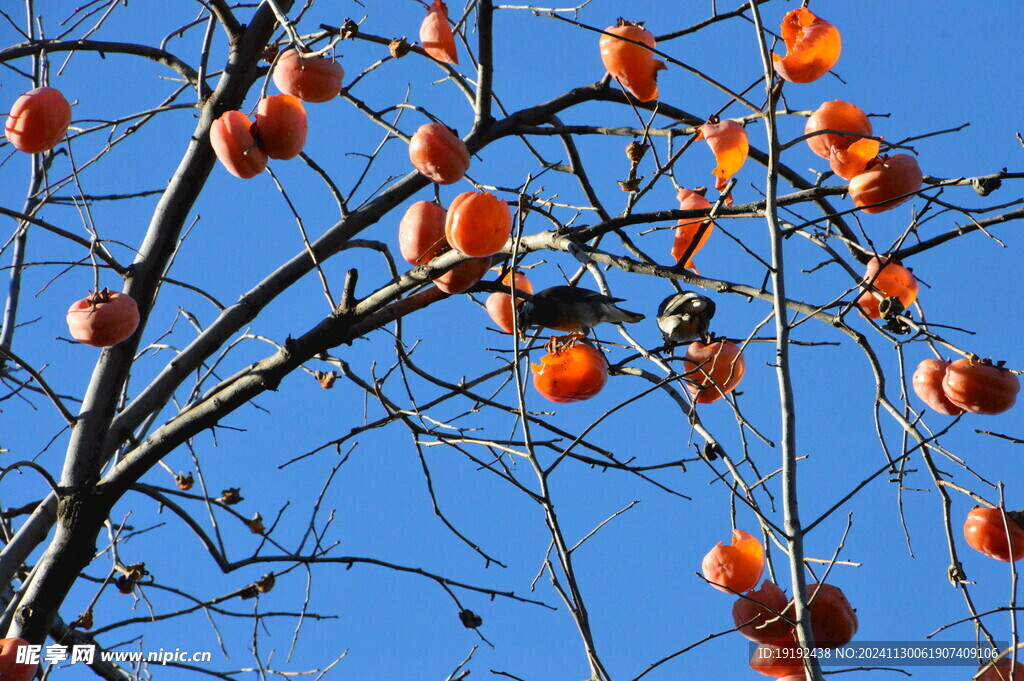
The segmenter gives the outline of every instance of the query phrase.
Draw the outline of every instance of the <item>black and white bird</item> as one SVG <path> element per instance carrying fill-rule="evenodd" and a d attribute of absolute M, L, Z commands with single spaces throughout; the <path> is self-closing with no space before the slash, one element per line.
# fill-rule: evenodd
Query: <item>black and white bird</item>
<path fill-rule="evenodd" d="M 668 297 L 659 305 L 657 323 L 667 341 L 683 342 L 709 338 L 710 323 L 716 311 L 716 305 L 710 298 L 691 291 L 685 291 Z"/>
<path fill-rule="evenodd" d="M 644 315 L 626 310 L 617 306 L 623 299 L 607 296 L 595 291 L 578 287 L 562 285 L 545 289 L 533 295 L 519 307 L 518 318 L 520 332 L 523 336 L 530 326 L 539 326 L 560 331 L 587 334 L 596 325 L 604 322 L 617 323 L 635 323 L 645 319 Z"/>

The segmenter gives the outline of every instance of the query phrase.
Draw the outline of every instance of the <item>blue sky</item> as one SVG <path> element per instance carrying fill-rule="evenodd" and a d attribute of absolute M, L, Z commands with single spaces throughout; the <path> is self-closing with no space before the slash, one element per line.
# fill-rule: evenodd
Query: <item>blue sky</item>
<path fill-rule="evenodd" d="M 289 660 L 295 618 L 268 618 L 255 629 L 250 620 L 201 613 L 101 634 L 107 646 L 145 634 L 141 648 L 218 649 L 218 634 L 232 654 L 215 669 L 250 667 L 253 635 L 276 669 L 296 671 L 322 667 L 348 649 L 329 679 L 445 678 L 473 649 L 473 679 L 497 670 L 530 681 L 585 678 L 589 672 L 576 628 L 545 575 L 534 583 L 550 539 L 539 505 L 453 448 L 426 438 L 421 450 L 446 518 L 506 567 L 489 566 L 434 516 L 414 438 L 400 424 L 369 432 L 292 465 L 285 463 L 383 415 L 382 407 L 349 380 L 326 392 L 305 372 L 297 373 L 166 460 L 171 470 L 194 470 L 193 452 L 212 491 L 239 486 L 246 501 L 234 508 L 246 518 L 259 511 L 284 547 L 295 549 L 331 471 L 346 455 L 318 509 L 334 554 L 377 558 L 544 602 L 557 610 L 457 590 L 462 605 L 483 616 L 486 642 L 460 624 L 453 601 L 432 581 L 371 566 L 295 568 L 258 605 L 260 612 L 297 612 L 308 593 L 309 611 L 334 618 L 305 622 Z M 913 142 L 924 174 L 943 179 L 1021 167 L 1020 4 L 1008 1 L 943 7 L 921 0 L 814 1 L 810 8 L 840 28 L 845 45 L 834 77 L 783 90 L 792 111 L 814 110 L 824 100 L 845 99 L 874 115 L 875 132 L 895 141 L 971 125 Z M 732 502 L 705 462 L 659 471 L 651 477 L 690 499 L 660 491 L 639 478 L 566 461 L 550 479 L 560 520 L 572 543 L 634 500 L 640 502 L 602 528 L 574 556 L 601 655 L 614 679 L 632 679 L 653 662 L 731 626 L 731 600 L 696 577 L 704 552 L 730 535 Z M 882 474 L 806 538 L 807 555 L 828 560 L 851 524 L 839 559 L 830 576 L 858 610 L 860 641 L 915 641 L 968 614 L 962 593 L 949 584 L 940 498 L 916 453 L 901 488 Z M 874 381 L 861 351 L 831 327 L 813 321 L 797 327 L 792 355 L 797 413 L 801 515 L 810 522 L 885 463 L 873 416 Z M 217 166 L 193 212 L 196 221 L 170 272 L 229 305 L 303 247 L 294 219 L 268 173 L 244 182 Z M 956 327 L 946 337 L 958 346 L 1024 369 L 1019 340 L 1020 234 L 1013 223 L 961 237 L 906 261 L 924 285 L 919 298 L 929 321 Z M 64 395 L 82 395 L 99 352 L 65 341 L 64 311 L 92 285 L 92 269 L 59 264 L 84 257 L 81 247 L 33 231 L 25 277 L 20 328 L 13 347 Z M 530 106 L 602 77 L 596 34 L 522 10 L 501 9 L 495 19 L 496 93 L 508 111 Z M 157 582 L 207 599 L 240 588 L 276 566 L 254 565 L 224 576 L 180 522 L 147 499 L 131 494 L 115 509 L 114 521 L 148 529 L 120 547 L 123 562 L 145 561 Z M 508 359 L 512 339 L 492 330 L 478 295 L 454 297 L 404 321 L 401 332 L 418 368 L 452 383 L 501 367 Z M 53 56 L 51 81 L 75 104 L 74 127 L 152 108 L 174 89 L 169 70 L 133 57 L 79 54 L 58 74 L 64 55 Z M 117 194 L 163 189 L 188 142 L 196 111 L 184 108 L 164 113 L 79 176 L 85 194 Z M 982 429 L 1021 438 L 1019 408 L 999 417 L 965 416 L 940 442 L 978 476 L 952 459 L 937 458 L 952 482 L 994 501 L 999 497 L 986 482 L 1005 481 L 1007 507 L 1023 507 L 1021 445 L 975 432 Z M 618 411 L 587 436 L 622 459 L 651 464 L 695 455 L 690 427 L 672 401 L 657 392 Z M 437 67 L 412 54 L 376 67 L 351 93 L 378 110 L 402 101 L 427 109 L 465 136 L 472 124 L 472 109 Z M 386 133 L 345 101 L 307 107 L 311 127 L 306 151 L 348 193 Z M 310 275 L 271 304 L 215 370 L 223 378 L 276 351 L 272 344 L 304 333 L 330 311 L 316 278 Z M 760 59 L 752 24 L 735 19 L 658 47 L 738 91 L 760 77 Z M 147 328 L 129 393 L 138 392 L 196 333 L 180 310 L 205 327 L 217 317 L 215 307 L 190 291 L 167 285 Z M 0 401 L 0 462 L 32 459 L 59 474 L 68 435 L 45 400 Z M 363 32 L 414 39 L 423 10 L 412 1 L 318 2 L 298 26 L 303 33 L 364 15 Z M 408 408 L 444 391 L 410 374 L 411 400 L 395 364 L 394 337 L 380 331 L 332 351 L 365 380 L 387 375 L 384 393 Z M 707 18 L 711 4 L 596 0 L 579 12 L 579 22 L 603 29 L 624 14 L 661 35 Z M 771 343 L 752 343 L 746 351 L 747 373 L 738 399 L 743 415 L 769 441 L 779 442 L 778 398 Z M 823 305 L 853 284 L 808 239 L 786 240 L 788 295 Z M 702 644 L 646 676 L 653 680 L 716 674 L 750 679 L 747 642 L 734 632 Z M 966 548 L 958 529 L 973 502 L 952 490 L 955 537 L 979 612 L 1008 604 L 1012 586 L 1008 568 Z M 271 164 L 313 239 L 339 219 L 332 196 L 306 165 L 292 160 Z M 201 11 L 198 4 L 166 18 L 159 2 L 116 8 L 94 39 L 156 43 Z M 578 434 L 603 412 L 649 388 L 638 378 L 613 376 L 603 394 L 587 402 L 552 406 L 526 386 L 527 405 L 567 431 Z M 624 209 L 625 136 L 583 136 L 578 143 L 594 186 L 611 214 Z M 141 241 L 157 197 L 91 204 L 96 229 L 124 263 Z M 468 173 L 481 184 L 509 188 L 538 173 L 537 162 L 518 140 L 506 138 L 483 149 Z M 700 417 L 738 460 L 744 447 L 762 474 L 778 468 L 779 449 L 738 428 L 733 410 L 722 402 L 700 407 Z M 648 348 L 661 344 L 653 317 L 670 284 L 613 270 L 606 273 L 611 290 L 649 318 L 629 331 Z M 721 232 L 696 258 L 702 275 L 759 286 L 765 269 Z M 704 118 L 727 104 L 723 94 L 672 66 L 659 77 L 662 101 Z M 498 439 L 522 437 L 515 416 L 461 401 L 446 404 L 430 416 Z M 106 591 L 96 607 L 97 625 L 186 607 L 187 598 L 146 586 L 147 603 Z M 715 332 L 742 339 L 771 312 L 769 303 L 716 293 Z M 345 251 L 323 265 L 336 297 L 347 269 L 360 268 L 359 296 L 391 280 L 379 253 Z M 390 138 L 351 199 L 354 206 L 411 170 L 404 143 Z M 918 198 L 890 212 L 861 216 L 860 226 L 881 250 L 900 235 L 925 202 Z M 626 106 L 590 102 L 560 116 L 566 125 L 635 126 L 638 119 Z M 559 283 L 578 265 L 564 253 L 537 253 L 524 260 L 536 290 Z M 19 211 L 28 177 L 28 159 L 17 154 L 0 165 L 0 206 Z M 337 46 L 348 82 L 387 54 L 381 45 L 355 40 Z M 675 181 L 687 187 L 711 184 L 712 155 L 701 142 L 675 168 Z M 16 507 L 45 493 L 45 483 L 27 472 L 0 481 L 0 506 Z M 1019 179 L 984 199 L 967 187 L 946 190 L 942 200 L 975 208 L 1020 200 Z M 870 338 L 898 400 L 899 358 L 889 342 L 853 313 L 850 324 Z M 763 259 L 770 253 L 765 221 L 739 218 L 722 226 Z M 257 549 L 260 539 L 222 512 L 218 516 L 230 556 L 240 560 Z M 574 207 L 586 201 L 572 177 L 549 171 L 531 186 Z M 397 251 L 397 223 L 408 203 L 434 197 L 427 187 L 363 234 Z M 765 170 L 750 161 L 737 175 L 736 202 L 755 201 L 765 186 Z M 84 236 L 83 214 L 72 205 L 51 205 L 40 217 Z M 667 264 L 672 232 L 628 233 L 661 264 Z M 810 178 L 825 165 L 802 144 L 784 152 L 783 162 Z M 639 201 L 637 211 L 675 209 L 675 188 L 665 180 Z M 195 64 L 203 41 L 201 27 L 168 42 L 166 48 Z M 81 165 L 106 145 L 105 131 L 72 139 L 75 163 Z M 969 677 L 968 667 L 906 667 L 913 677 L 944 681 Z M 92 600 L 97 587 L 85 583 L 73 592 L 61 614 L 70 620 Z M 947 212 L 920 226 L 925 239 L 969 220 Z M 11 71 L 0 71 L 0 98 L 9 103 L 28 86 Z M 546 161 L 566 161 L 557 137 L 531 139 Z M 479 392 L 515 405 L 515 386 L 492 379 Z M 770 1 L 760 9 L 769 29 L 798 3 Z M 908 375 L 931 350 L 916 341 L 902 348 Z M 901 430 L 883 413 L 881 431 L 893 453 L 903 448 Z M 1010 615 L 1001 612 L 984 620 L 998 639 L 1010 638 Z M 48 32 L 77 4 L 46 2 Z M 773 521 L 782 522 L 778 477 L 767 481 L 777 506 L 759 497 Z M 525 460 L 507 459 L 511 471 L 532 489 L 537 483 Z M 783 141 L 802 134 L 803 117 L 780 118 Z M 397 125 L 409 134 L 428 119 L 407 108 Z M 975 628 L 965 623 L 942 633 L 947 640 L 972 640 Z M 756 518 L 739 506 L 736 526 L 758 533 Z M 216 32 L 210 70 L 219 69 L 227 50 Z M 444 204 L 471 186 L 464 182 L 439 189 Z M 752 146 L 766 147 L 764 126 L 747 126 Z M 146 483 L 173 486 L 169 473 L 154 468 Z M 87 573 L 103 579 L 111 558 L 103 554 Z M 776 548 L 775 567 L 788 593 L 788 567 Z M 2 45 L 20 41 L 10 26 L 0 23 Z M 187 507 L 208 528 L 207 510 L 194 500 Z M 609 360 L 622 362 L 632 351 L 608 345 Z M 928 413 L 924 422 L 937 431 L 951 419 Z M 232 600 L 226 609 L 251 613 L 255 602 Z M 531 214 L 526 234 L 551 228 Z M 64 178 L 68 158 L 61 155 L 53 173 Z M 853 206 L 847 197 L 833 198 L 840 211 Z M 113 289 L 121 284 L 106 272 L 100 280 Z M 874 671 L 872 678 L 899 678 L 894 671 Z M 575 223 L 594 224 L 597 216 L 585 212 Z M 734 103 L 723 117 L 749 113 Z M 638 174 L 653 174 L 649 155 Z M 258 85 L 245 103 L 255 109 Z M 599 337 L 620 341 L 609 327 Z M 489 461 L 487 449 L 466 448 Z"/>

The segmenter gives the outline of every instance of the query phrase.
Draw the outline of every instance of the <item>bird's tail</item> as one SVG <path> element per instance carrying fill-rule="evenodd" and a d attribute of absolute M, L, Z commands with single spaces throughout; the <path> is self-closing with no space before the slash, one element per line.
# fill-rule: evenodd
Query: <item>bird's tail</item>
<path fill-rule="evenodd" d="M 636 323 L 645 319 L 645 315 L 615 307 L 615 315 L 610 318 L 610 321 L 617 323 L 621 322 L 624 323 Z"/>

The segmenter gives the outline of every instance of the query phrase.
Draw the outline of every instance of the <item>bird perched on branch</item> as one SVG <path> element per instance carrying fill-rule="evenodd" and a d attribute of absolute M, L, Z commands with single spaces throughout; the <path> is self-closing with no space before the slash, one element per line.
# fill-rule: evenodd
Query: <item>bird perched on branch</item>
<path fill-rule="evenodd" d="M 708 338 L 710 323 L 716 311 L 715 303 L 709 298 L 691 291 L 685 291 L 668 297 L 659 304 L 657 322 L 666 340 L 681 342 Z"/>
<path fill-rule="evenodd" d="M 551 329 L 585 335 L 596 325 L 604 322 L 617 323 L 635 323 L 645 319 L 644 315 L 620 308 L 614 304 L 625 300 L 604 295 L 598 292 L 578 287 L 562 285 L 545 289 L 528 298 L 519 309 L 518 317 L 520 334 L 524 336 L 530 326 L 539 326 Z"/>

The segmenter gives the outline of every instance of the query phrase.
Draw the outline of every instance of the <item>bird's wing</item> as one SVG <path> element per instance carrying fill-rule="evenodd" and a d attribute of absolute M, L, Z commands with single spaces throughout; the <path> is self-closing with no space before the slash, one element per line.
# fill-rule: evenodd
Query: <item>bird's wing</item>
<path fill-rule="evenodd" d="M 660 303 L 657 313 L 659 317 L 667 314 L 674 314 L 678 312 L 678 307 L 687 300 L 691 295 L 687 292 L 686 292 L 673 295 L 666 298 Z"/>
<path fill-rule="evenodd" d="M 624 302 L 625 299 L 608 296 L 589 289 L 574 286 L 562 285 L 547 289 L 537 294 L 539 296 L 550 297 L 565 303 L 578 303 L 599 304 L 604 303 L 613 304 L 619 302 Z"/>

